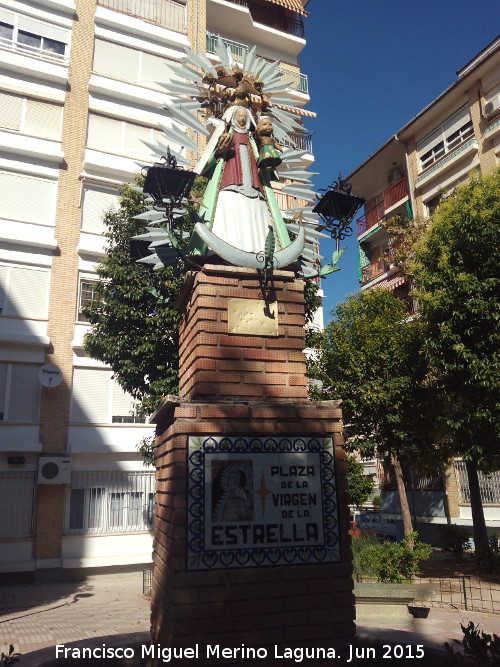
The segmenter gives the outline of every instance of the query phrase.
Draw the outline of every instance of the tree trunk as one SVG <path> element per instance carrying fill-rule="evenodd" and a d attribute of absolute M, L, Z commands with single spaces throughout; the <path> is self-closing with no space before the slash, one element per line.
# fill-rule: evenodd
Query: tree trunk
<path fill-rule="evenodd" d="M 400 503 L 403 525 L 403 530 L 405 536 L 413 532 L 413 528 L 409 506 L 406 493 L 401 465 L 399 459 L 396 455 L 392 454 L 391 457 L 391 461 L 395 474 Z M 411 540 L 408 546 L 413 550 L 413 543 Z"/>
<path fill-rule="evenodd" d="M 476 560 L 483 560 L 487 555 L 489 548 L 489 544 L 481 496 L 479 483 L 477 466 L 475 462 L 471 461 L 466 461 L 466 468 L 468 476 L 468 480 L 470 495 L 470 499 L 473 528 L 473 534 L 475 546 Z"/>

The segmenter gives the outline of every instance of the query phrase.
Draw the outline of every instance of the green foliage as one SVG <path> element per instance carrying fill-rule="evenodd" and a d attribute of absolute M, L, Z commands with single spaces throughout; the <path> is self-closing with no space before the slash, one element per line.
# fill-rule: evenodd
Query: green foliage
<path fill-rule="evenodd" d="M 466 527 L 452 524 L 450 525 L 442 525 L 440 528 L 440 538 L 442 548 L 447 552 L 452 553 L 455 558 L 459 561 L 461 561 L 465 550 L 471 549 L 470 538 L 470 530 Z"/>
<path fill-rule="evenodd" d="M 336 307 L 332 319 L 322 334 L 316 333 L 315 340 L 319 354 L 309 365 L 309 377 L 320 381 L 320 388 L 315 391 L 314 399 L 342 399 L 343 416 L 353 437 L 349 440 L 357 447 L 364 442 L 369 450 L 376 443 L 379 451 L 403 453 L 414 462 L 423 453 L 431 451 L 430 459 L 436 460 L 430 434 L 425 427 L 431 425 L 432 397 L 423 383 L 426 375 L 426 366 L 421 352 L 422 342 L 422 327 L 418 318 L 408 322 L 404 304 L 386 289 L 375 289 L 351 295 Z"/>
<path fill-rule="evenodd" d="M 354 455 L 347 455 L 345 458 L 346 472 L 347 492 L 350 503 L 358 507 L 364 504 L 370 496 L 373 490 L 374 485 L 371 477 L 363 474 L 364 468 L 362 464 L 358 461 Z"/>
<path fill-rule="evenodd" d="M 401 583 L 412 579 L 418 570 L 419 564 L 422 560 L 426 560 L 430 556 L 432 549 L 430 545 L 418 542 L 418 533 L 410 533 L 401 543 L 391 542 L 380 542 L 373 536 L 367 536 L 353 537 L 352 543 L 353 549 L 353 561 L 354 573 L 356 577 L 366 576 L 371 577 L 376 577 L 378 581 L 386 583 Z"/>
<path fill-rule="evenodd" d="M 376 495 L 372 497 L 372 502 L 374 506 L 374 507 L 379 508 L 381 507 L 381 500 L 380 495 Z"/>
<path fill-rule="evenodd" d="M 145 265 L 137 264 L 130 252 L 130 238 L 144 231 L 145 223 L 131 218 L 144 210 L 143 195 L 126 185 L 121 189 L 120 208 L 109 211 L 105 216 L 107 244 L 107 253 L 96 270 L 101 280 L 98 285 L 99 303 L 94 303 L 86 312 L 93 329 L 85 336 L 85 351 L 91 356 L 111 366 L 120 385 L 138 401 L 138 414 L 143 415 L 154 411 L 164 395 L 176 393 L 177 389 L 179 313 L 172 306 L 183 282 L 181 274 L 173 266 L 155 272 Z"/>
<path fill-rule="evenodd" d="M 500 413 L 499 409 L 498 372 L 500 357 L 500 302 L 498 298 L 500 283 L 500 171 L 458 187 L 451 196 L 444 200 L 433 217 L 427 230 L 416 245 L 411 269 L 416 281 L 421 318 L 425 326 L 424 351 L 430 367 L 430 376 L 440 392 L 442 402 L 440 420 L 446 426 L 457 453 L 487 470 L 492 470 L 493 456 L 499 452 Z"/>
<path fill-rule="evenodd" d="M 143 461 L 143 465 L 146 467 L 150 467 L 154 466 L 154 458 L 155 436 L 142 438 L 137 445 L 136 448 Z"/>
<path fill-rule="evenodd" d="M 446 664 L 450 666 L 461 665 L 474 665 L 497 666 L 500 664 L 500 638 L 497 634 L 490 635 L 481 630 L 471 620 L 467 626 L 461 624 L 461 628 L 463 633 L 463 641 L 454 640 L 455 643 L 462 647 L 463 653 L 456 653 L 452 645 L 445 641 L 444 647 L 447 654 L 447 659 Z"/>

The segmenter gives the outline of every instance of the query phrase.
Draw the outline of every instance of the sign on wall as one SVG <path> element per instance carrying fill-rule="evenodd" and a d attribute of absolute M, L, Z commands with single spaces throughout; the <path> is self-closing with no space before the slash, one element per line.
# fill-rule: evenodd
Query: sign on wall
<path fill-rule="evenodd" d="M 189 438 L 188 461 L 188 540 L 187 569 L 194 570 L 335 562 L 340 561 L 333 444 L 331 438 L 291 437 L 235 437 L 199 436 Z"/>

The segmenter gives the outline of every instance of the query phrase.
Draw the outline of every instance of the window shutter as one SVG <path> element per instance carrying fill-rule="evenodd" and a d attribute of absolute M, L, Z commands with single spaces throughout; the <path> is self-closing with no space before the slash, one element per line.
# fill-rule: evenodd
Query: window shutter
<path fill-rule="evenodd" d="M 0 172 L 0 191 L 2 195 L 2 202 L 0 213 L 3 218 L 54 226 L 56 189 L 57 185 L 55 181 L 21 175 L 11 172 Z"/>
<path fill-rule="evenodd" d="M 18 29 L 67 44 L 69 40 L 69 31 L 66 29 L 39 21 L 30 17 L 20 16 L 19 21 Z"/>
<path fill-rule="evenodd" d="M 118 207 L 119 204 L 117 192 L 93 187 L 84 189 L 82 213 L 82 230 L 88 232 L 102 234 L 106 228 L 103 219 L 105 213 L 113 206 Z"/>
<path fill-rule="evenodd" d="M 442 139 L 442 132 L 441 127 L 428 135 L 417 144 L 417 150 L 420 157 L 433 147 L 435 144 L 439 143 Z"/>
<path fill-rule="evenodd" d="M 142 143 L 143 140 L 147 141 L 151 141 L 151 133 L 149 128 L 130 123 L 126 123 L 125 131 L 124 150 L 124 155 L 137 158 L 147 159 L 150 155 L 151 152 L 149 148 Z"/>
<path fill-rule="evenodd" d="M 126 393 L 118 383 L 113 380 L 112 382 L 113 386 L 112 403 L 112 416 L 128 416 L 132 414 L 135 401 L 130 394 Z"/>
<path fill-rule="evenodd" d="M 41 102 L 29 99 L 27 105 L 24 129 L 25 133 L 49 139 L 60 140 L 61 136 L 62 106 L 45 102 Z"/>
<path fill-rule="evenodd" d="M 131 48 L 120 45 L 112 42 L 96 39 L 95 43 L 94 60 L 93 68 L 95 72 L 115 78 L 133 82 L 138 82 L 139 57 L 140 52 Z"/>
<path fill-rule="evenodd" d="M 19 131 L 20 127 L 23 103 L 24 98 L 21 96 L 2 92 L 0 95 L 0 127 Z"/>
<path fill-rule="evenodd" d="M 3 8 L 0 8 L 0 22 L 5 23 L 9 25 L 14 25 L 15 15 L 15 14 Z"/>
<path fill-rule="evenodd" d="M 158 89 L 162 88 L 158 82 L 164 82 L 167 74 L 167 68 L 165 65 L 169 63 L 167 59 L 148 53 L 144 52 L 143 51 L 142 55 L 141 82 L 142 85 Z"/>
<path fill-rule="evenodd" d="M 11 272 L 9 284 L 8 303 L 5 309 L 5 315 L 22 317 L 34 319 L 47 319 L 48 293 L 49 272 L 45 270 L 40 270 L 28 268 L 11 267 Z"/>
<path fill-rule="evenodd" d="M 37 422 L 39 418 L 40 385 L 38 379 L 38 372 L 39 368 L 37 365 L 13 364 L 10 386 L 9 396 L 8 421 L 17 422 Z"/>
<path fill-rule="evenodd" d="M 110 384 L 111 371 L 105 370 L 85 368 L 75 368 L 73 378 L 72 409 L 72 415 L 71 420 L 75 423 L 109 423 Z"/>
<path fill-rule="evenodd" d="M 448 137 L 460 128 L 469 121 L 471 120 L 470 112 L 468 107 L 465 107 L 447 121 L 444 125 L 445 136 Z"/>
<path fill-rule="evenodd" d="M 118 154 L 122 153 L 121 147 L 122 143 L 121 137 L 122 127 L 122 122 L 117 119 L 91 114 L 89 116 L 88 141 L 88 146 L 92 148 Z"/>

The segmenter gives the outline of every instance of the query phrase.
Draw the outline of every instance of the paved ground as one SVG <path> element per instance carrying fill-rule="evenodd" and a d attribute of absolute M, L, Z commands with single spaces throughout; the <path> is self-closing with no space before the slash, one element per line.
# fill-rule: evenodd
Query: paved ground
<path fill-rule="evenodd" d="M 130 573 L 110 576 L 93 577 L 84 582 L 44 583 L 3 586 L 0 592 L 0 646 L 12 643 L 21 654 L 19 667 L 39 667 L 56 658 L 54 645 L 79 642 L 78 646 L 99 646 L 104 642 L 109 646 L 122 646 L 135 643 L 147 644 L 149 637 L 149 601 L 142 593 L 142 573 Z M 432 609 L 427 619 L 414 619 L 410 616 L 406 622 L 384 622 L 380 619 L 358 627 L 358 634 L 362 639 L 371 640 L 375 638 L 400 644 L 405 646 L 422 644 L 426 647 L 440 649 L 445 641 L 461 638 L 460 623 L 467 624 L 470 619 L 479 624 L 482 630 L 500 633 L 500 615 Z M 56 665 L 71 665 L 72 660 L 61 658 Z M 99 660 L 97 664 L 106 665 L 106 660 Z M 363 666 L 371 660 L 363 660 Z"/>

